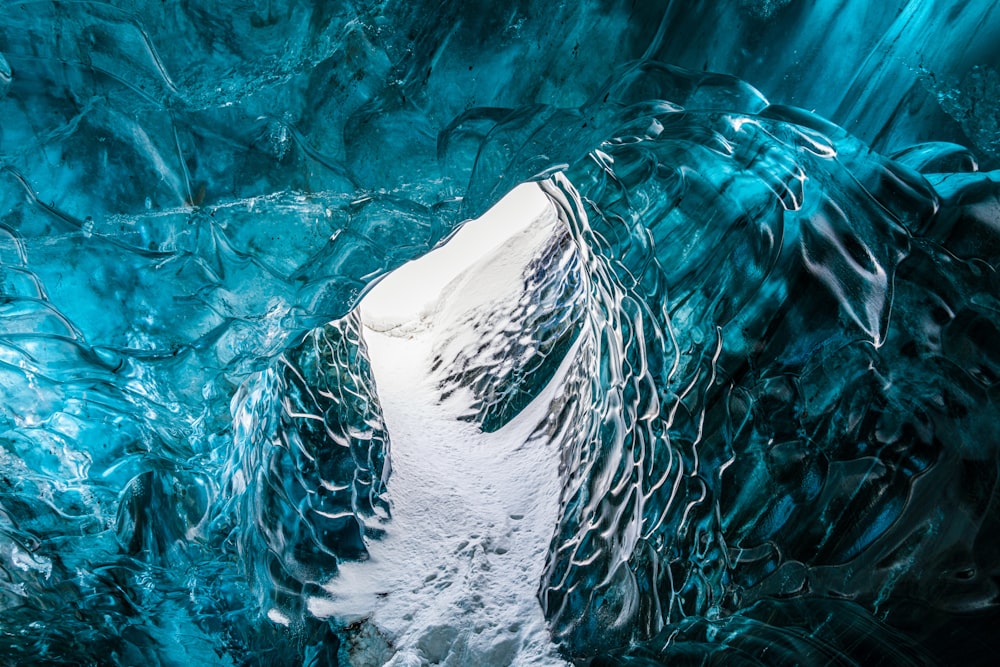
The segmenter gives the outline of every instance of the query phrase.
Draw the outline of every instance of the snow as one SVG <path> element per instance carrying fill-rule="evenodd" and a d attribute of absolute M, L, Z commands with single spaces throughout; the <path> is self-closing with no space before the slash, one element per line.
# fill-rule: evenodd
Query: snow
<path fill-rule="evenodd" d="M 461 275 L 466 273 L 488 253 L 494 252 L 511 238 L 525 230 L 548 209 L 548 201 L 537 185 L 531 183 L 518 186 L 480 218 L 466 222 L 459 231 L 444 244 L 418 260 L 409 262 L 387 276 L 365 296 L 362 309 L 366 326 L 377 331 L 385 331 L 391 328 L 426 320 L 432 316 L 434 308 L 441 303 L 448 284 Z M 491 283 L 484 277 L 484 283 L 507 287 L 502 281 L 510 277 L 493 274 Z"/>
<path fill-rule="evenodd" d="M 361 628 L 351 649 L 351 664 L 402 667 L 433 664 L 455 666 L 566 665 L 556 654 L 537 597 L 544 562 L 558 517 L 560 486 L 556 445 L 532 433 L 547 417 L 554 392 L 571 361 L 566 361 L 549 387 L 514 420 L 495 433 L 484 434 L 476 424 L 456 419 L 468 411 L 472 396 L 458 391 L 442 402 L 431 366 L 432 349 L 438 337 L 460 335 L 457 329 L 472 310 L 519 296 L 522 269 L 552 234 L 556 220 L 536 186 L 523 187 L 482 219 L 466 225 L 450 243 L 384 280 L 360 306 L 373 369 L 391 441 L 391 476 L 387 487 L 393 513 L 384 538 L 369 545 L 371 560 L 346 564 L 328 587 L 329 597 L 310 601 L 313 614 L 340 618 Z"/>

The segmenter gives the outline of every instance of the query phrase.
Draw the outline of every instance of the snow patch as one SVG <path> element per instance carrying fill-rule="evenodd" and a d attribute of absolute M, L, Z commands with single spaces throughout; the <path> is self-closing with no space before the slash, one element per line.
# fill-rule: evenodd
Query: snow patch
<path fill-rule="evenodd" d="M 536 184 L 528 183 L 517 187 L 480 218 L 466 222 L 448 241 L 423 257 L 403 265 L 382 279 L 365 297 L 362 304 L 362 312 L 367 328 L 384 333 L 395 329 L 397 335 L 408 335 L 426 324 L 433 317 L 435 307 L 450 282 L 466 273 L 486 255 L 500 248 L 512 237 L 528 228 L 549 209 L 548 200 Z M 494 275 L 489 278 L 496 284 L 500 276 Z"/>

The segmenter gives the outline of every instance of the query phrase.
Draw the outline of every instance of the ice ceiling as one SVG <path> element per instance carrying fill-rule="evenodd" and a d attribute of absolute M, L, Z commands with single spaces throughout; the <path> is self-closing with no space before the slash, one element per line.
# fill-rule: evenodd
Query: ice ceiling
<path fill-rule="evenodd" d="M 522 181 L 539 181 L 565 231 L 526 270 L 525 295 L 506 323 L 483 319 L 484 350 L 441 348 L 441 389 L 471 388 L 483 431 L 497 432 L 546 388 L 555 395 L 543 431 L 558 443 L 561 497 L 536 597 L 563 659 L 593 665 L 986 663 L 995 655 L 1000 553 L 998 424 L 1000 199 L 1000 13 L 995 2 L 947 1 L 484 2 L 403 0 L 302 2 L 2 2 L 0 10 L 0 654 L 6 664 L 336 664 L 350 661 L 358 627 L 310 611 L 347 563 L 361 562 L 392 520 L 391 448 L 355 306 L 377 278 L 434 247 Z"/>

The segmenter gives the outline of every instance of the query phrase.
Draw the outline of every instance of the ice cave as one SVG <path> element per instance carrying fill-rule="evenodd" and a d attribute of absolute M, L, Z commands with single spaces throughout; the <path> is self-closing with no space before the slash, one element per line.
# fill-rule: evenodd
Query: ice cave
<path fill-rule="evenodd" d="M 0 665 L 74 666 L 547 667 L 990 665 L 1000 652 L 1000 0 L 243 0 L 0 0 Z"/>

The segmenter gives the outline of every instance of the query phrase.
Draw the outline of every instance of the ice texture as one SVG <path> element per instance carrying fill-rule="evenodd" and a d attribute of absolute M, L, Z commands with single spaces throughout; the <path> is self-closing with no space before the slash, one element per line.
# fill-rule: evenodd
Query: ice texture
<path fill-rule="evenodd" d="M 557 444 L 562 495 L 538 587 L 538 602 L 561 656 L 581 664 L 984 664 L 996 655 L 1000 564 L 1000 445 L 998 441 L 1000 201 L 997 112 L 1000 13 L 995 2 L 910 1 L 514 2 L 391 0 L 347 2 L 68 2 L 41 0 L 0 4 L 0 659 L 6 664 L 344 664 L 392 643 L 371 625 L 319 612 L 345 567 L 362 568 L 392 517 L 391 446 L 356 309 L 365 292 L 390 271 L 425 254 L 520 183 L 538 180 L 561 227 L 523 274 L 523 297 L 500 312 L 469 314 L 481 346 L 445 335 L 437 349 L 439 393 L 472 390 L 471 422 L 498 434 L 540 396 L 551 403 L 534 432 Z"/>
<path fill-rule="evenodd" d="M 222 475 L 231 515 L 226 516 L 228 530 L 261 603 L 271 619 L 283 624 L 300 623 L 310 596 L 336 574 L 338 562 L 366 557 L 365 540 L 377 537 L 390 511 L 384 496 L 388 468 L 386 458 L 388 441 L 357 313 L 314 330 L 266 370 L 249 377 L 232 398 L 233 429 L 230 456 Z"/>

